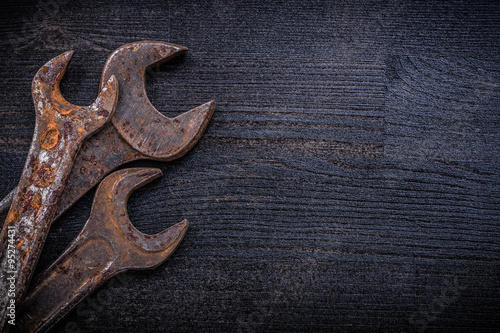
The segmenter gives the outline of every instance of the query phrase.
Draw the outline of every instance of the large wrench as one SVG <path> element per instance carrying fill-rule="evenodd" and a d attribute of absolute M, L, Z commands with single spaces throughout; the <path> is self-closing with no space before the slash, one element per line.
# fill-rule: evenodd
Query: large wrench
<path fill-rule="evenodd" d="M 166 260 L 175 250 L 183 239 L 189 223 L 185 220 L 155 235 L 146 235 L 138 231 L 129 220 L 127 212 L 127 200 L 134 190 L 161 176 L 161 170 L 152 168 L 131 168 L 117 171 L 105 178 L 96 191 L 90 216 L 81 232 L 59 258 L 42 273 L 33 280 L 34 287 L 22 305 L 19 326 L 22 332 L 39 332 L 47 330 L 60 320 L 86 296 L 96 289 L 115 274 L 131 269 L 141 269 L 154 268 Z"/>
<path fill-rule="evenodd" d="M 64 99 L 59 90 L 59 84 L 73 52 L 69 51 L 58 56 L 42 66 L 33 79 L 32 92 L 36 114 L 36 121 L 33 139 L 15 196 L 0 236 L 0 289 L 2 293 L 0 297 L 0 329 L 4 332 L 8 331 L 7 321 L 15 316 L 15 309 L 21 300 L 29 283 L 54 215 L 67 178 L 71 170 L 74 158 L 82 143 L 86 138 L 99 129 L 109 120 L 117 101 L 118 83 L 114 77 L 108 80 L 93 104 L 87 107 L 82 107 L 71 104 Z"/>
<path fill-rule="evenodd" d="M 159 64 L 187 51 L 185 47 L 164 42 L 142 41 L 124 45 L 113 52 L 109 57 L 104 67 L 101 79 L 101 87 L 112 74 L 116 76 L 120 85 L 120 93 L 112 122 L 107 124 L 103 129 L 85 141 L 75 161 L 54 219 L 56 219 L 90 189 L 94 187 L 107 174 L 121 165 L 134 160 L 145 159 L 168 161 L 181 157 L 195 145 L 207 127 L 215 108 L 215 102 L 211 101 L 182 114 L 172 119 L 164 116 L 154 108 L 147 97 L 145 86 L 145 73 L 148 68 Z M 15 193 L 15 189 L 0 202 L 0 209 L 10 206 L 9 199 Z"/>

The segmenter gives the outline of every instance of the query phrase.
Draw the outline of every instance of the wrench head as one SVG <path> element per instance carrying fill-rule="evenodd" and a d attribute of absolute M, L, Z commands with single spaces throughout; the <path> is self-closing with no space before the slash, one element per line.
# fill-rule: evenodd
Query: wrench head
<path fill-rule="evenodd" d="M 149 101 L 145 88 L 145 75 L 148 68 L 169 60 L 176 56 L 186 52 L 188 48 L 178 45 L 155 41 L 142 41 L 124 45 L 113 52 L 108 59 L 104 68 L 101 79 L 101 85 L 113 74 L 118 78 L 120 86 L 120 94 L 115 113 L 112 119 L 113 124 L 124 139 L 135 149 L 150 159 L 169 161 L 180 157 L 190 150 L 200 138 L 207 126 L 213 114 L 215 107 L 215 102 L 211 101 L 173 118 L 169 118 L 161 114 Z"/>
<path fill-rule="evenodd" d="M 113 265 L 117 270 L 154 268 L 166 260 L 180 244 L 187 231 L 189 221 L 185 220 L 157 234 L 149 235 L 140 232 L 132 225 L 127 212 L 127 201 L 134 190 L 148 183 L 162 175 L 161 169 L 153 168 L 130 168 L 117 171 L 105 178 L 96 191 L 91 215 L 84 229 L 92 237 L 106 239 L 113 249 L 114 256 Z"/>
<path fill-rule="evenodd" d="M 40 144 L 42 149 L 51 150 L 57 146 L 61 137 L 70 140 L 82 140 L 101 128 L 110 118 L 115 109 L 118 98 L 118 82 L 115 76 L 111 76 L 104 84 L 96 100 L 92 105 L 84 107 L 71 104 L 62 96 L 59 85 L 74 51 L 68 51 L 52 59 L 39 69 L 32 82 L 32 95 L 35 106 L 38 127 L 40 125 Z"/>

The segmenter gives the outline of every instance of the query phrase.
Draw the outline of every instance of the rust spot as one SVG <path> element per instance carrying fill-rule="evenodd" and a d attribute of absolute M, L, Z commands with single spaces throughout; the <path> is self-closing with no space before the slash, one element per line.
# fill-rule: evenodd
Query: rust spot
<path fill-rule="evenodd" d="M 109 116 L 109 112 L 106 110 L 102 109 L 103 110 L 99 110 L 97 113 L 99 116 L 104 117 L 105 117 L 105 118 Z"/>
<path fill-rule="evenodd" d="M 137 235 L 136 237 L 132 232 L 128 232 L 130 233 L 127 233 L 127 237 L 130 239 L 134 241 L 137 241 L 138 239 Z"/>
<path fill-rule="evenodd" d="M 19 238 L 19 239 L 16 240 L 15 244 L 16 248 L 20 248 L 24 243 L 25 242 L 24 239 Z"/>
<path fill-rule="evenodd" d="M 68 274 L 70 270 L 69 267 L 68 267 L 63 264 L 64 265 L 62 265 L 56 269 L 56 270 L 62 274 L 66 275 Z"/>
<path fill-rule="evenodd" d="M 37 163 L 34 168 L 30 178 L 30 182 L 35 186 L 39 188 L 43 188 L 47 187 L 52 184 L 55 178 L 55 174 L 51 166 L 45 162 L 40 164 Z"/>
<path fill-rule="evenodd" d="M 9 224 L 18 222 L 20 218 L 19 213 L 20 212 L 16 209 L 12 209 L 7 217 L 6 221 L 6 225 L 10 225 Z"/>
<path fill-rule="evenodd" d="M 124 82 L 125 80 L 125 84 L 129 84 L 130 82 L 131 75 L 132 71 L 132 68 L 127 68 L 126 72 L 127 72 L 126 76 Z"/>
<path fill-rule="evenodd" d="M 67 121 L 68 122 L 65 122 L 63 126 L 64 128 L 65 133 L 67 134 L 71 134 L 73 130 L 73 126 L 71 122 Z"/>
<path fill-rule="evenodd" d="M 34 192 L 32 191 L 26 191 L 22 199 L 21 213 L 22 212 L 29 211 L 33 211 L 32 202 L 34 198 Z"/>
<path fill-rule="evenodd" d="M 32 207 L 37 210 L 41 208 L 42 206 L 42 198 L 40 194 L 41 193 L 36 193 L 31 199 L 31 204 L 30 202 L 31 207 Z"/>
<path fill-rule="evenodd" d="M 57 127 L 50 127 L 45 133 L 41 135 L 40 140 L 40 144 L 42 149 L 49 150 L 54 148 L 58 143 L 60 139 L 60 133 Z"/>

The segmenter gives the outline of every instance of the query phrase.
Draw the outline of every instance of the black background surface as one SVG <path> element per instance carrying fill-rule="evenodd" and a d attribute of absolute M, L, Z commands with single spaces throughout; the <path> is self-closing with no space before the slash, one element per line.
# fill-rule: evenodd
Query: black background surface
<path fill-rule="evenodd" d="M 500 180 L 499 153 L 500 133 L 500 5 L 498 1 L 338 1 L 114 1 L 93 2 L 57 0 L 27 2 L 2 1 L 0 8 L 0 197 L 17 185 L 31 140 L 35 119 L 30 90 L 32 76 L 46 61 L 67 50 L 76 50 L 61 87 L 64 97 L 74 104 L 90 105 L 96 97 L 103 63 L 113 50 L 131 41 L 160 40 L 188 46 L 189 53 L 147 74 L 149 100 L 166 115 L 174 116 L 212 99 L 217 102 L 216 112 L 204 136 L 189 154 L 171 163 L 140 162 L 132 165 L 160 166 L 165 176 L 134 193 L 128 204 L 131 221 L 143 232 L 156 233 L 186 217 L 191 223 L 187 236 L 173 257 L 154 271 L 129 272 L 108 282 L 58 325 L 53 332 L 495 332 L 499 331 L 500 295 Z M 52 226 L 37 271 L 47 267 L 80 231 L 90 212 L 93 190 Z"/>

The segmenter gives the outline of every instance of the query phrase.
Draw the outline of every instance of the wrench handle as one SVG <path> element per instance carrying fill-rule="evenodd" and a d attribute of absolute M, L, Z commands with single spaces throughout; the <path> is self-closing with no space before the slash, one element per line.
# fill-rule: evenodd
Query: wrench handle
<path fill-rule="evenodd" d="M 49 329 L 69 312 L 84 298 L 92 292 L 113 275 L 113 264 L 114 252 L 112 247 L 106 239 L 93 237 L 89 239 L 82 232 L 72 243 L 57 260 L 34 281 L 35 288 L 23 302 L 19 324 L 22 332 L 43 332 Z"/>
<path fill-rule="evenodd" d="M 100 129 L 110 118 L 116 105 L 118 90 L 118 84 L 115 77 L 109 80 L 106 85 L 100 92 L 97 99 L 91 106 L 81 107 L 69 103 L 60 94 L 59 83 L 63 75 L 72 52 L 67 52 L 49 61 L 39 70 L 33 79 L 32 90 L 36 116 L 35 129 L 32 142 L 19 184 L 5 223 L 0 233 L 0 290 L 9 292 L 0 294 L 0 331 L 4 333 L 8 332 L 15 319 L 15 309 L 20 303 L 29 284 L 51 224 L 74 159 L 83 141 L 89 136 Z"/>
<path fill-rule="evenodd" d="M 107 123 L 101 130 L 84 141 L 75 159 L 59 202 L 53 220 L 55 221 L 80 198 L 96 185 L 109 173 L 125 163 L 141 159 L 154 159 L 148 157 L 131 147 L 120 135 L 116 129 L 111 123 Z M 9 209 L 15 196 L 18 187 L 16 187 L 0 201 L 0 214 Z M 0 221 L 1 228 L 3 221 Z"/>

